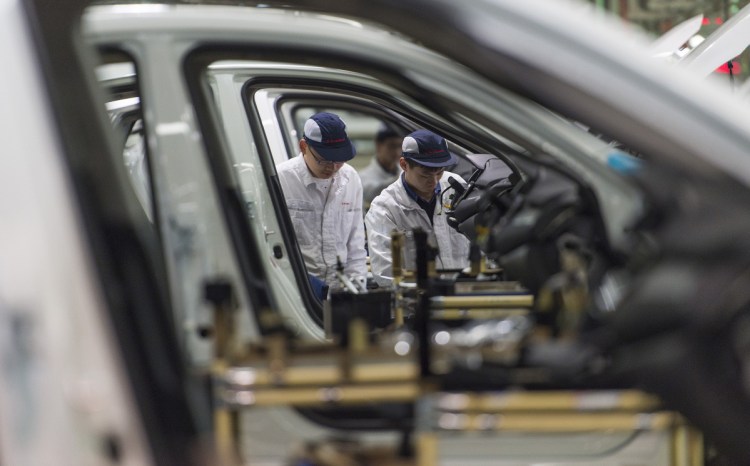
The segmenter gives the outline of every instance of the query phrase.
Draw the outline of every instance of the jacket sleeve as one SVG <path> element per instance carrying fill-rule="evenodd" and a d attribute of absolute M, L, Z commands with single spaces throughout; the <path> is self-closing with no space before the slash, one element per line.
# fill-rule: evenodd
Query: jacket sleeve
<path fill-rule="evenodd" d="M 382 203 L 374 202 L 368 211 L 365 217 L 370 258 L 371 268 L 375 281 L 382 286 L 390 286 L 392 281 L 391 236 L 392 230 L 396 228 L 394 220 Z"/>
<path fill-rule="evenodd" d="M 354 275 L 362 277 L 367 277 L 367 265 L 366 261 L 367 253 L 365 247 L 365 237 L 364 224 L 362 220 L 362 186 L 358 175 L 355 173 L 354 178 L 356 186 L 352 195 L 352 200 L 359 208 L 355 210 L 355 214 L 351 216 L 351 222 L 349 234 L 347 240 L 347 261 L 344 268 L 345 274 L 349 276 Z"/>

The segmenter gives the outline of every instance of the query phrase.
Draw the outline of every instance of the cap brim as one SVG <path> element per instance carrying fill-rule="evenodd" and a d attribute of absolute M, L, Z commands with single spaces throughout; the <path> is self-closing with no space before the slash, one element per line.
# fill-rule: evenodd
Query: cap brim
<path fill-rule="evenodd" d="M 334 146 L 326 145 L 309 139 L 306 136 L 305 139 L 310 146 L 314 148 L 319 155 L 326 160 L 332 162 L 345 162 L 351 160 L 356 154 L 356 149 L 349 139 L 343 144 Z"/>
<path fill-rule="evenodd" d="M 403 154 L 403 156 L 409 160 L 411 160 L 420 165 L 427 167 L 434 168 L 438 168 L 451 166 L 457 164 L 457 158 L 454 153 L 449 153 L 449 156 L 446 160 L 444 157 L 440 157 L 441 160 L 434 160 L 437 158 L 433 157 L 418 158 L 413 155 L 409 154 Z"/>

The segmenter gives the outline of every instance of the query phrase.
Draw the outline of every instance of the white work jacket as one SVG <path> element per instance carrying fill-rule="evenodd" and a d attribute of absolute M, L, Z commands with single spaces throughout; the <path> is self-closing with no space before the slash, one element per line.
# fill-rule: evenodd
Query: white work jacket
<path fill-rule="evenodd" d="M 441 194 L 445 193 L 442 205 L 439 197 L 434 211 L 432 225 L 427 213 L 406 191 L 400 178 L 387 187 L 381 194 L 374 199 L 365 217 L 371 268 L 375 280 L 381 285 L 390 285 L 392 280 L 391 257 L 391 232 L 395 229 L 402 232 L 420 228 L 433 237 L 437 244 L 438 252 L 436 263 L 437 269 L 463 269 L 469 265 L 469 257 L 470 242 L 466 237 L 448 225 L 446 210 L 449 196 L 454 193 L 447 180 L 450 175 L 465 185 L 464 181 L 460 176 L 446 171 L 440 180 Z"/>
<path fill-rule="evenodd" d="M 367 272 L 364 227 L 362 219 L 362 187 L 357 171 L 346 163 L 331 179 L 324 190 L 319 184 L 321 180 L 314 178 L 308 169 L 302 156 L 299 155 L 278 165 L 277 171 L 296 236 L 308 272 L 331 285 L 337 282 L 335 275 L 338 257 L 343 265 L 345 275 L 352 276 L 365 277 Z"/>
<path fill-rule="evenodd" d="M 365 209 L 369 208 L 369 206 L 374 198 L 380 194 L 382 190 L 396 180 L 397 180 L 401 172 L 401 168 L 397 166 L 397 172 L 394 174 L 387 171 L 382 167 L 374 156 L 370 163 L 363 169 L 359 173 L 362 182 L 363 190 L 363 198 Z"/>

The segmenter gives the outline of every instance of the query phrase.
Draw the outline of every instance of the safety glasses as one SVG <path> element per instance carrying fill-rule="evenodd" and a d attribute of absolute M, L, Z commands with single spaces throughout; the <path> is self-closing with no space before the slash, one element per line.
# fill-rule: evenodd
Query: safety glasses
<path fill-rule="evenodd" d="M 319 166 L 329 167 L 334 166 L 341 166 L 346 162 L 337 162 L 325 160 L 314 152 L 313 149 L 308 146 L 308 150 L 312 157 Z"/>

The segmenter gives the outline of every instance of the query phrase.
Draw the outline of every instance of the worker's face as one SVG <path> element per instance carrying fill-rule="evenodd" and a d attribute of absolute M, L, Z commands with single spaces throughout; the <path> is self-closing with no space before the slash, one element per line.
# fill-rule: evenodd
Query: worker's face
<path fill-rule="evenodd" d="M 309 146 L 303 138 L 300 142 L 300 150 L 302 153 L 309 170 L 315 178 L 327 179 L 332 177 L 344 164 L 344 162 L 331 162 L 324 159 L 310 146 Z"/>
<path fill-rule="evenodd" d="M 400 160 L 400 165 L 404 173 L 405 180 L 414 191 L 422 198 L 426 200 L 430 200 L 438 183 L 446 168 L 435 168 L 425 167 L 417 164 L 411 167 L 403 156 Z"/>
<path fill-rule="evenodd" d="M 399 137 L 391 137 L 376 143 L 376 155 L 381 164 L 395 166 L 401 156 L 403 138 Z"/>

